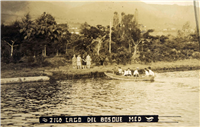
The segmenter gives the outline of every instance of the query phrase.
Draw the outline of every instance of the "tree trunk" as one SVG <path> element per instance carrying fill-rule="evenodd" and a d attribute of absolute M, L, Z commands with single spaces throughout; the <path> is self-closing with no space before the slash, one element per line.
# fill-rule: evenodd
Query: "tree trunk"
<path fill-rule="evenodd" d="M 99 45 L 98 43 L 97 52 L 98 57 L 99 55 L 100 47 L 99 49 L 100 45 L 99 47 L 100 43 Z"/>
<path fill-rule="evenodd" d="M 188 57 L 188 49 L 186 52 L 186 60 Z"/>
<path fill-rule="evenodd" d="M 131 44 L 129 42 L 129 51 L 131 54 Z"/>
<path fill-rule="evenodd" d="M 66 49 L 65 54 L 67 54 L 67 43 L 66 45 Z"/>
<path fill-rule="evenodd" d="M 99 55 L 99 54 L 101 46 L 101 40 L 99 40 L 98 42 L 97 53 L 98 57 Z"/>
<path fill-rule="evenodd" d="M 44 47 L 44 52 L 43 56 L 46 57 L 46 44 Z"/>
<path fill-rule="evenodd" d="M 139 45 L 134 45 L 134 50 L 133 57 L 134 63 L 136 58 L 137 52 L 137 46 Z"/>
<path fill-rule="evenodd" d="M 111 21 L 110 24 L 110 36 L 109 49 L 109 53 L 111 53 L 111 34 L 112 36 L 111 31 Z"/>
<path fill-rule="evenodd" d="M 34 59 L 34 62 L 37 62 L 36 56 L 34 51 L 34 57 L 33 55 Z"/>
<path fill-rule="evenodd" d="M 58 49 L 56 55 L 57 56 L 59 56 Z"/>
<path fill-rule="evenodd" d="M 35 57 L 35 53 L 34 51 L 34 56 L 33 56 L 35 59 L 36 55 Z"/>
<path fill-rule="evenodd" d="M 11 45 L 10 44 L 11 48 L 11 58 L 13 55 L 13 47 L 15 46 Z"/>

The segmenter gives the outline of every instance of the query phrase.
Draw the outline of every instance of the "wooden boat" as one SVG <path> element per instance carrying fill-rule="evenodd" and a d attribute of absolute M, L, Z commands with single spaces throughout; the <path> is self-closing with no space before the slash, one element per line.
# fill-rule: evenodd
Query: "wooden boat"
<path fill-rule="evenodd" d="M 113 73 L 110 73 L 104 72 L 105 75 L 113 79 L 122 80 L 138 81 L 154 81 L 154 77 L 156 76 L 147 76 L 149 77 L 145 76 L 137 77 L 129 76 L 117 75 Z"/>

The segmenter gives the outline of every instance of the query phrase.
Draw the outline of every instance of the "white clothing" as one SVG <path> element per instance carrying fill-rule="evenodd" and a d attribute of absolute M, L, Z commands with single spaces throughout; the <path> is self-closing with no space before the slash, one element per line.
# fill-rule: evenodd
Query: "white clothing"
<path fill-rule="evenodd" d="M 128 70 L 124 72 L 124 76 L 128 75 L 132 75 L 130 70 Z"/>
<path fill-rule="evenodd" d="M 154 72 L 150 70 L 149 71 L 149 75 L 154 76 Z"/>
<path fill-rule="evenodd" d="M 118 69 L 119 73 L 122 74 L 122 69 Z"/>
<path fill-rule="evenodd" d="M 138 70 L 135 70 L 133 75 L 139 75 L 139 74 Z"/>
<path fill-rule="evenodd" d="M 79 55 L 77 58 L 77 66 L 81 66 L 81 57 Z"/>
<path fill-rule="evenodd" d="M 149 76 L 149 73 L 146 69 L 145 71 L 145 75 L 148 76 Z"/>
<path fill-rule="evenodd" d="M 86 58 L 87 66 L 90 66 L 91 64 L 91 59 L 89 55 L 88 54 Z"/>

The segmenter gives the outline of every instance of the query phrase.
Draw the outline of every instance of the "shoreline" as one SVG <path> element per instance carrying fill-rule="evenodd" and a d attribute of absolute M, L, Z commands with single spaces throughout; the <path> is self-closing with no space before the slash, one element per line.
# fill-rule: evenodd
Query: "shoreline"
<path fill-rule="evenodd" d="M 72 65 L 66 64 L 68 65 L 63 66 L 55 67 L 57 68 L 50 67 L 46 67 L 28 68 L 20 67 L 13 69 L 12 68 L 7 70 L 5 68 L 2 70 L 1 71 L 1 78 L 11 78 L 20 77 L 39 76 L 48 76 L 56 80 L 63 79 L 75 79 L 84 78 L 99 77 L 103 77 L 104 75 L 104 73 L 102 72 L 111 71 L 115 66 L 116 65 L 98 66 L 94 66 L 90 69 L 73 69 Z M 196 70 L 200 70 L 200 65 L 199 60 L 195 59 L 189 59 L 185 60 L 181 60 L 173 62 L 159 62 L 148 64 L 135 64 L 129 65 L 131 64 L 125 65 L 117 65 L 118 68 L 120 66 L 123 70 L 129 68 L 133 70 L 137 67 L 139 67 L 141 69 L 147 68 L 147 67 L 151 66 L 152 70 L 156 73 L 172 72 L 177 71 L 185 71 Z M 12 66 L 16 66 L 18 65 L 14 65 Z"/>
<path fill-rule="evenodd" d="M 55 80 L 59 80 L 60 78 L 60 80 L 69 79 L 73 79 L 88 78 L 94 78 L 103 77 L 106 75 L 103 73 L 107 71 L 100 70 L 101 71 L 94 71 L 82 73 L 69 73 L 57 71 L 54 71 L 52 75 L 50 76 L 53 76 Z M 194 67 L 188 66 L 181 66 L 183 67 L 175 68 L 160 68 L 154 69 L 155 74 L 156 73 L 159 73 L 172 72 L 185 71 L 200 70 L 200 66 L 195 67 L 193 66 Z M 108 71 L 110 70 L 106 70 Z"/>

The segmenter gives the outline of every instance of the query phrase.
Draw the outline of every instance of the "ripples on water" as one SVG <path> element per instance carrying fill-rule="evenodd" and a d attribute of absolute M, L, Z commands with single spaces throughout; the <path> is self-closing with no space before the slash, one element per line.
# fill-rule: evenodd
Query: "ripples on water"
<path fill-rule="evenodd" d="M 1 85 L 1 126 L 50 126 L 50 124 L 39 124 L 39 116 L 46 116 L 67 115 L 65 116 L 88 115 L 149 115 L 172 116 L 182 116 L 180 117 L 160 118 L 160 121 L 177 121 L 180 123 L 135 123 L 97 124 L 84 124 L 85 127 L 89 125 L 107 126 L 105 125 L 114 126 L 157 126 L 199 126 L 199 71 L 189 71 L 185 72 L 170 72 L 157 74 L 154 82 L 136 82 L 128 81 L 112 80 L 105 78 L 90 79 L 70 80 L 61 81 L 58 83 L 27 83 L 19 84 Z M 75 126 L 73 125 L 80 126 L 80 124 L 54 124 L 54 126 L 68 126 L 66 125 Z"/>

